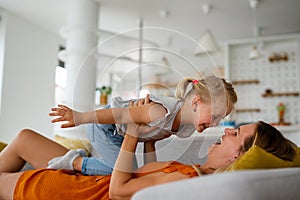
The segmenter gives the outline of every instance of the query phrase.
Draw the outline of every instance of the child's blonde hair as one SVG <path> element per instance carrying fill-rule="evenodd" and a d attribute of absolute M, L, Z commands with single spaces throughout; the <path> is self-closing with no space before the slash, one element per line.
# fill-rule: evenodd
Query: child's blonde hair
<path fill-rule="evenodd" d="M 234 89 L 231 84 L 226 81 L 222 78 L 219 78 L 213 75 L 210 75 L 200 80 L 189 78 L 185 78 L 181 80 L 177 86 L 175 94 L 177 98 L 184 100 L 185 99 L 192 94 L 196 94 L 196 95 L 200 96 L 201 100 L 205 103 L 221 102 L 223 99 L 223 102 L 227 104 L 226 105 L 227 114 L 230 113 L 233 108 L 234 105 L 237 101 L 237 95 Z"/>

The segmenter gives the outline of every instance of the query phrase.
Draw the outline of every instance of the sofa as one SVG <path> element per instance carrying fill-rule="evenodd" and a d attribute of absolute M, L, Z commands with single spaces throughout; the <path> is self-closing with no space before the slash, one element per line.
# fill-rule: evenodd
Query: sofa
<path fill-rule="evenodd" d="M 214 200 L 223 200 L 227 199 L 234 200 L 296 200 L 300 199 L 300 167 L 296 168 L 285 168 L 256 170 L 248 170 L 222 173 L 204 176 L 155 186 L 143 189 L 134 194 L 131 200 L 174 200 L 178 199 L 195 200 L 205 199 Z"/>
<path fill-rule="evenodd" d="M 298 148 L 297 161 L 293 162 L 284 161 L 277 158 L 257 147 L 253 147 L 237 162 L 233 165 L 234 169 L 233 168 L 226 172 L 218 173 L 155 186 L 143 189 L 134 194 L 133 200 L 154 200 L 195 199 L 211 199 L 250 200 L 280 199 L 284 200 L 293 199 L 300 199 L 300 150 Z M 196 134 L 184 139 L 173 136 L 162 141 L 157 142 L 156 147 L 158 160 L 176 160 L 188 164 L 201 163 L 205 162 L 207 153 L 207 147 L 219 138 L 223 131 L 215 129 L 212 133 L 207 131 L 200 135 Z M 142 145 L 138 144 L 138 151 L 142 152 Z M 139 164 L 142 164 L 142 159 L 138 156 Z"/>
<path fill-rule="evenodd" d="M 206 131 L 200 135 L 199 133 L 196 133 L 191 136 L 187 138 L 180 138 L 176 136 L 172 135 L 172 136 L 163 140 L 156 142 L 156 153 L 158 161 L 164 161 L 175 160 L 187 164 L 201 164 L 205 162 L 208 151 L 208 147 L 218 140 L 223 133 L 221 130 L 216 132 L 211 133 Z M 136 154 L 138 163 L 138 167 L 143 165 L 143 143 L 139 143 L 137 147 Z"/>

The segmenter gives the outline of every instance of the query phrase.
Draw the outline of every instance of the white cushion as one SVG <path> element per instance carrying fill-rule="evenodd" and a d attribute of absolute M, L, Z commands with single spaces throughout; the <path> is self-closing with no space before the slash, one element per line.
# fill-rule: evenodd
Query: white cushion
<path fill-rule="evenodd" d="M 135 200 L 162 200 L 187 199 L 191 200 L 208 199 L 218 199 L 222 200 L 226 199 L 235 200 L 264 200 L 269 199 L 284 200 L 288 199 L 292 200 L 300 199 L 300 168 L 279 168 L 281 169 L 258 170 L 253 170 L 229 172 L 203 176 L 185 180 L 155 186 L 143 189 L 135 194 L 132 199 Z"/>

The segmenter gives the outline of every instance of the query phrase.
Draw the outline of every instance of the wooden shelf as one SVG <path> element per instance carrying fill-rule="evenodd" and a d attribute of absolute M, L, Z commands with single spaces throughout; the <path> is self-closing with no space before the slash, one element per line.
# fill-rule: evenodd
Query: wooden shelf
<path fill-rule="evenodd" d="M 261 95 L 264 97 L 269 97 L 284 96 L 299 96 L 299 92 L 282 92 L 278 93 L 265 93 Z"/>
<path fill-rule="evenodd" d="M 289 122 L 277 122 L 273 123 L 269 123 L 273 126 L 289 126 L 292 124 Z"/>
<path fill-rule="evenodd" d="M 247 108 L 243 109 L 236 109 L 236 112 L 258 112 L 262 111 L 258 108 Z"/>
<path fill-rule="evenodd" d="M 245 84 L 259 84 L 259 80 L 253 79 L 255 80 L 236 80 L 232 81 L 233 86 L 234 85 Z"/>

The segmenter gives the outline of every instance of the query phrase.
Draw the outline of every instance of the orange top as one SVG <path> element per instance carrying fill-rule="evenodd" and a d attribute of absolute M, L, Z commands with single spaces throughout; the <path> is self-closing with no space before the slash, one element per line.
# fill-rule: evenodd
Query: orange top
<path fill-rule="evenodd" d="M 136 173 L 132 176 L 134 177 L 138 177 L 145 176 L 145 175 L 157 172 L 171 173 L 177 171 L 184 175 L 188 175 L 191 178 L 197 176 L 198 176 L 197 172 L 195 171 L 193 167 L 189 165 L 185 165 L 179 162 L 175 161 L 173 161 L 168 165 L 162 168 L 155 170 L 147 172 L 140 173 Z M 195 166 L 199 167 L 199 165 L 197 165 Z"/>
<path fill-rule="evenodd" d="M 86 199 L 84 200 L 99 199 L 109 199 L 109 184 L 111 175 L 103 176 L 85 176 L 79 173 L 68 170 L 38 169 L 40 170 L 35 170 L 25 171 L 19 179 L 16 186 L 14 193 L 14 199 L 20 200 L 22 199 L 39 200 L 47 198 L 52 199 L 64 199 L 79 200 Z M 158 172 L 170 173 L 173 172 L 178 171 L 183 174 L 188 175 L 191 177 L 197 176 L 196 172 L 192 166 L 184 165 L 178 162 L 172 162 L 167 166 L 158 170 L 153 171 L 148 173 L 140 173 L 134 174 L 134 177 L 138 177 L 146 175 L 151 173 Z"/>

